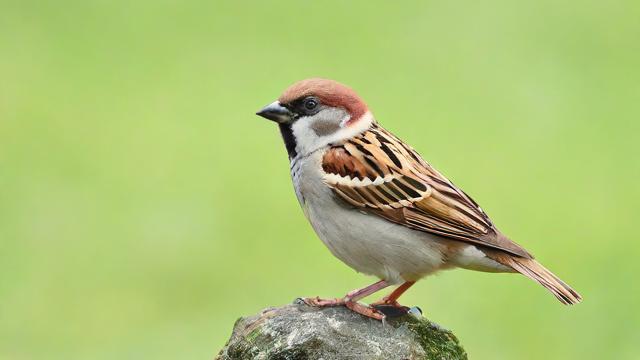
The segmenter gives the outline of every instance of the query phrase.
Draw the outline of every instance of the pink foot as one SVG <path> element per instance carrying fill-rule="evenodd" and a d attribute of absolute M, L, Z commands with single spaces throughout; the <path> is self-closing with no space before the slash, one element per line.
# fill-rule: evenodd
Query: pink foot
<path fill-rule="evenodd" d="M 361 304 L 357 302 L 348 301 L 344 303 L 346 307 L 355 312 L 367 317 L 382 321 L 385 319 L 385 315 L 379 311 L 372 307 Z"/>
<path fill-rule="evenodd" d="M 318 297 L 314 297 L 316 298 L 303 298 L 303 300 L 307 305 L 317 307 L 324 307 L 341 306 L 345 304 L 345 303 L 344 299 L 335 298 L 333 299 L 322 299 Z"/>

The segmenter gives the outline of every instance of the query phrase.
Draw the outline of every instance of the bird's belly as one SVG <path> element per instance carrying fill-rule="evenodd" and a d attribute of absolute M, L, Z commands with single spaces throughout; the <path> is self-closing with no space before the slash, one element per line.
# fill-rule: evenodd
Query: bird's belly
<path fill-rule="evenodd" d="M 375 276 L 394 283 L 411 280 L 415 280 L 446 267 L 443 254 L 447 251 L 446 240 L 393 223 L 374 215 L 364 213 L 343 203 L 333 195 L 333 191 L 316 176 L 305 177 L 302 171 L 297 180 L 299 199 L 307 217 L 318 236 L 335 256 L 357 271 Z"/>

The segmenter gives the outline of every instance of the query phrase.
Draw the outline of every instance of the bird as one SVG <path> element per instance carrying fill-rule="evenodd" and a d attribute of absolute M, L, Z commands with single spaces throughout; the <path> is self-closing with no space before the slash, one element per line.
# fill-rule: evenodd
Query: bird
<path fill-rule="evenodd" d="M 302 298 L 306 304 L 319 307 L 344 306 L 371 319 L 384 320 L 386 316 L 383 307 L 404 308 L 398 301 L 399 297 L 419 280 L 438 271 L 456 268 L 498 273 L 519 273 L 539 283 L 564 304 L 576 304 L 582 300 L 582 296 L 538 262 L 531 253 L 499 231 L 487 214 L 474 200 L 426 161 L 410 146 L 380 125 L 366 104 L 352 88 L 333 80 L 321 78 L 311 78 L 294 83 L 288 87 L 277 100 L 262 108 L 255 114 L 277 123 L 289 158 L 291 176 L 296 196 L 306 217 L 317 235 L 334 256 L 358 272 L 379 278 L 378 282 L 349 292 L 343 297 L 324 299 L 317 297 Z M 397 286 L 390 294 L 368 305 L 359 302 L 364 298 L 390 286 Z"/>

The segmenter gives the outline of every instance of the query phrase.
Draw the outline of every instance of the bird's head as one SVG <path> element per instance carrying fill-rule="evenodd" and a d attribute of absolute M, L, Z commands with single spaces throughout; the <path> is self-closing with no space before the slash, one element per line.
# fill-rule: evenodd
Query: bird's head
<path fill-rule="evenodd" d="M 278 100 L 266 106 L 256 114 L 278 123 L 291 159 L 297 155 L 305 156 L 327 145 L 350 138 L 368 129 L 374 120 L 365 103 L 351 88 L 332 80 L 317 78 L 313 78 L 300 81 L 287 88 Z"/>

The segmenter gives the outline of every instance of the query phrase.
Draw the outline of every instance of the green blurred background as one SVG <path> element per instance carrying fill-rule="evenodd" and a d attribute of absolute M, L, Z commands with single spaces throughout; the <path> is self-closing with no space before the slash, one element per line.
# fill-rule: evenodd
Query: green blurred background
<path fill-rule="evenodd" d="M 456 270 L 426 279 L 405 295 L 404 303 L 420 306 L 430 318 L 455 332 L 473 359 L 638 359 L 640 338 L 638 213 L 640 164 L 640 7 L 638 1 L 437 1 L 389 2 L 292 1 L 288 3 L 189 1 L 0 1 L 0 359 L 210 359 L 225 342 L 236 318 L 268 306 L 288 303 L 298 296 L 337 296 L 374 280 L 352 271 L 329 254 L 308 225 L 291 190 L 286 153 L 275 125 L 253 115 L 292 82 L 311 76 L 335 78 L 357 89 L 381 123 L 414 146 L 428 160 L 478 200 L 502 230 L 535 253 L 540 260 L 583 294 L 586 301 L 572 308 L 564 307 L 543 289 L 523 277 Z"/>

